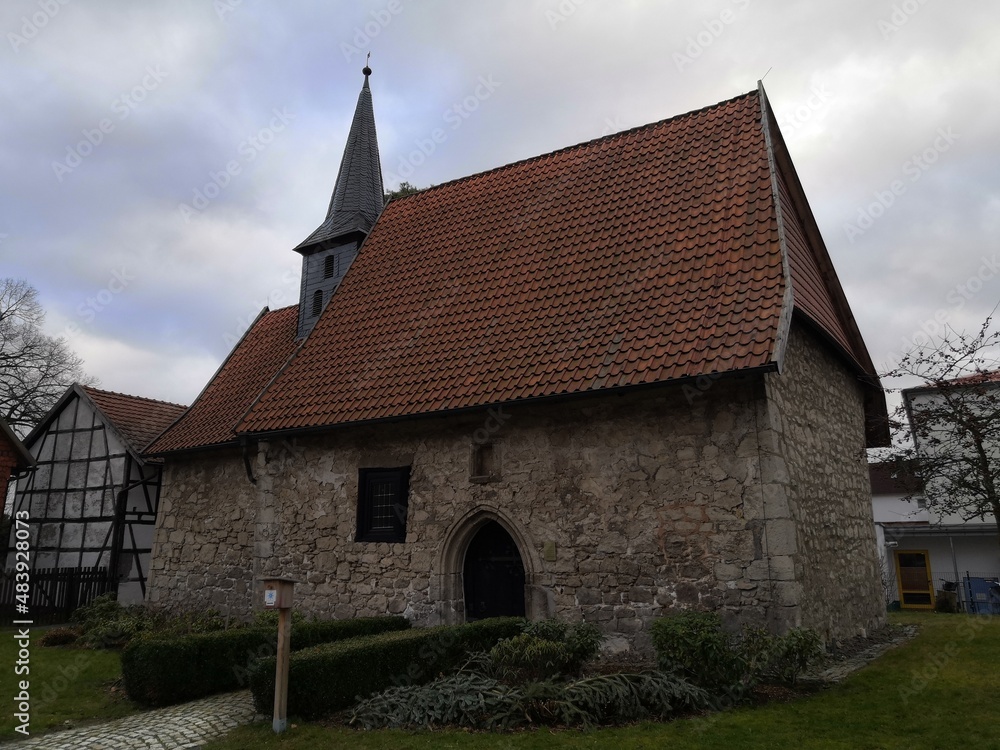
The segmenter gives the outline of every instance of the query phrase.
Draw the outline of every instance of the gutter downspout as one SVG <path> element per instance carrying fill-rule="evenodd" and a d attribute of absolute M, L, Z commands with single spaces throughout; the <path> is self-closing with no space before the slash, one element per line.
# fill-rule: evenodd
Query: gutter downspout
<path fill-rule="evenodd" d="M 241 442 L 242 456 L 247 477 L 251 484 L 256 485 L 258 479 L 254 476 L 249 453 L 249 441 L 245 438 L 241 438 Z"/>
<path fill-rule="evenodd" d="M 954 544 L 954 537 L 949 533 L 949 541 L 955 577 L 956 590 L 959 594 L 959 604 L 961 604 L 962 593 L 964 593 L 964 587 L 961 586 L 956 554 Z"/>

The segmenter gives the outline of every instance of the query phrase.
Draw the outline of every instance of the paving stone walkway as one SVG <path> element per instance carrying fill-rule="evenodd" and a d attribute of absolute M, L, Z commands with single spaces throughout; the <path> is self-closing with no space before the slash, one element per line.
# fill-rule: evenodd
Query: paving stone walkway
<path fill-rule="evenodd" d="M 836 684 L 881 656 L 889 650 L 913 638 L 918 632 L 918 627 L 911 625 L 902 627 L 894 638 L 888 642 L 876 644 L 845 660 L 836 663 L 815 674 L 805 675 L 798 681 L 804 685 L 813 685 L 818 686 Z"/>
<path fill-rule="evenodd" d="M 236 727 L 251 723 L 256 715 L 249 690 L 209 697 L 188 703 L 138 714 L 110 722 L 77 729 L 56 732 L 18 742 L 4 743 L 3 747 L 12 750 L 39 748 L 46 750 L 194 750 L 206 741 L 223 736 Z"/>

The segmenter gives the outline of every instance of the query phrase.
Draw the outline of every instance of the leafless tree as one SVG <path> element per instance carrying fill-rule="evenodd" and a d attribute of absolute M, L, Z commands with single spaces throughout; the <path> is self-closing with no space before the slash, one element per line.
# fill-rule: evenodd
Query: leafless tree
<path fill-rule="evenodd" d="M 940 342 L 911 350 L 885 378 L 919 379 L 922 385 L 902 390 L 903 399 L 895 414 L 896 434 L 894 457 L 901 472 L 910 469 L 923 486 L 928 506 L 940 516 L 955 514 L 966 520 L 991 518 L 997 525 L 998 544 L 1000 540 L 1000 331 L 994 329 L 989 317 L 976 334 L 969 335 L 948 329 Z"/>
<path fill-rule="evenodd" d="M 0 413 L 12 428 L 22 436 L 41 420 L 66 389 L 75 382 L 94 384 L 94 380 L 84 375 L 81 359 L 72 352 L 64 338 L 45 335 L 42 331 L 45 313 L 38 299 L 37 291 L 24 280 L 4 278 L 0 280 Z"/>

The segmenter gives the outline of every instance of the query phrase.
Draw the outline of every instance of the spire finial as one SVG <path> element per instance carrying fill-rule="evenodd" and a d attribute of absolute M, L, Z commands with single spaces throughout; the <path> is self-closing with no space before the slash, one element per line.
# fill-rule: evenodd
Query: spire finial
<path fill-rule="evenodd" d="M 363 69 L 363 73 L 366 77 L 366 78 L 372 74 L 372 71 L 368 64 L 370 61 L 371 54 L 370 50 L 367 54 L 365 67 Z"/>

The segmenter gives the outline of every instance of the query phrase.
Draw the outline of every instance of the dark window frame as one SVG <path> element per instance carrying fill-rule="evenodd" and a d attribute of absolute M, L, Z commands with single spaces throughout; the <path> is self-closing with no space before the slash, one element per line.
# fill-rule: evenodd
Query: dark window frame
<path fill-rule="evenodd" d="M 323 294 L 322 290 L 315 290 L 313 294 L 311 313 L 311 317 L 317 317 L 321 314 L 323 305 Z"/>
<path fill-rule="evenodd" d="M 389 542 L 400 543 L 406 541 L 406 524 L 408 509 L 410 466 L 386 468 L 359 468 L 358 489 L 357 530 L 355 540 L 361 542 Z M 376 523 L 384 524 L 386 519 L 380 511 L 384 511 L 384 507 L 380 508 L 376 506 L 375 490 L 381 485 L 384 490 L 387 485 L 392 494 L 392 506 L 388 526 L 382 525 L 376 527 Z"/>

